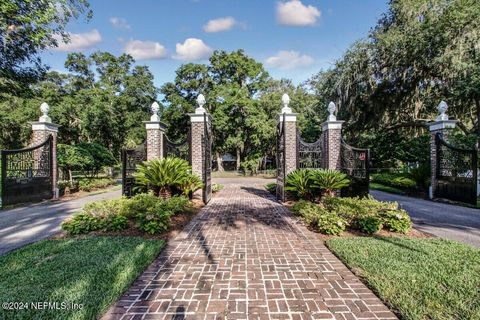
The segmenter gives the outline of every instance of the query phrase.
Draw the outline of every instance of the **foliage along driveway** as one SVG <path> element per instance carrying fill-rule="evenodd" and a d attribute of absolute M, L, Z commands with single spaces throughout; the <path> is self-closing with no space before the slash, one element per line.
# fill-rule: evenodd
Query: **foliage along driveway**
<path fill-rule="evenodd" d="M 65 201 L 48 202 L 23 206 L 5 210 L 0 210 L 0 256 L 9 251 L 19 248 L 27 244 L 41 240 L 49 237 L 60 231 L 60 223 L 68 216 L 78 211 L 87 203 L 107 199 L 117 198 L 121 196 L 121 190 L 115 190 L 109 192 L 88 196 L 73 200 Z"/>
<path fill-rule="evenodd" d="M 373 197 L 382 201 L 396 201 L 409 213 L 416 229 L 444 238 L 461 242 L 475 246 L 480 248 L 480 209 L 466 207 L 436 202 L 372 190 L 370 192 Z"/>

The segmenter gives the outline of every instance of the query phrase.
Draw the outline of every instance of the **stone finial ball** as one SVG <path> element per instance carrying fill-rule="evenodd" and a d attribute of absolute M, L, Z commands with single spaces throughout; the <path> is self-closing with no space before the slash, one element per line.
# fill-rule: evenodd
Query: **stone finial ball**
<path fill-rule="evenodd" d="M 155 114 L 153 115 L 157 114 L 160 109 L 160 108 L 159 104 L 155 101 L 156 102 L 153 102 L 151 106 L 151 110 L 152 114 Z"/>
<path fill-rule="evenodd" d="M 196 101 L 199 106 L 199 107 L 203 107 L 203 106 L 206 102 L 205 98 L 203 94 L 199 94 L 196 100 Z"/>
<path fill-rule="evenodd" d="M 284 105 L 284 106 L 288 106 L 289 102 L 290 104 L 290 99 L 289 95 L 285 93 L 285 94 L 282 95 L 282 101 Z"/>
<path fill-rule="evenodd" d="M 328 105 L 327 109 L 330 114 L 333 115 L 336 110 L 336 106 L 334 102 L 332 100 Z"/>
<path fill-rule="evenodd" d="M 49 111 L 50 108 L 48 104 L 44 102 L 43 102 L 40 107 L 40 109 L 43 114 L 43 115 L 47 115 Z"/>
<path fill-rule="evenodd" d="M 443 114 L 447 111 L 448 107 L 447 103 L 445 101 L 441 101 L 438 106 L 437 109 L 441 114 Z"/>

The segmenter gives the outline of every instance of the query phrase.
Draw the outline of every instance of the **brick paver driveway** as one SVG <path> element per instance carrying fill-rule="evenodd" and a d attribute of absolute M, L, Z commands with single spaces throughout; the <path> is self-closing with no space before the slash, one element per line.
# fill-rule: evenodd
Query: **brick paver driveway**
<path fill-rule="evenodd" d="M 105 315 L 105 319 L 329 319 L 397 319 L 365 285 L 364 285 L 327 249 L 317 235 L 309 231 L 290 216 L 289 212 L 260 186 L 229 185 L 215 197 L 177 237 L 171 241 L 154 263 L 141 275 L 127 292 Z"/>

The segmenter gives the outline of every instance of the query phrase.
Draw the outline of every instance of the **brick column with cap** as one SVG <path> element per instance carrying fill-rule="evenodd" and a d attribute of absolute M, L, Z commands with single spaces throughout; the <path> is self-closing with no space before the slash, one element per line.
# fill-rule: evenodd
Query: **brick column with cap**
<path fill-rule="evenodd" d="M 31 145 L 37 145 L 43 142 L 51 135 L 53 139 L 52 148 L 52 187 L 53 199 L 58 199 L 59 195 L 58 182 L 57 150 L 57 141 L 58 131 L 61 126 L 57 124 L 52 123 L 52 119 L 48 116 L 49 108 L 48 104 L 44 102 L 40 107 L 42 114 L 38 122 L 31 122 L 33 135 L 32 136 Z"/>
<path fill-rule="evenodd" d="M 435 122 L 429 123 L 430 141 L 430 153 L 431 175 L 431 184 L 429 190 L 429 195 L 430 199 L 435 198 L 436 179 L 437 161 L 436 138 L 437 133 L 442 133 L 444 139 L 447 139 L 449 131 L 455 128 L 457 120 L 450 120 L 446 112 L 449 106 L 442 100 L 436 109 L 441 113 L 436 117 Z"/>
<path fill-rule="evenodd" d="M 196 101 L 198 105 L 194 113 L 189 114 L 190 118 L 191 130 L 190 159 L 192 168 L 192 172 L 199 177 L 203 179 L 203 173 L 204 169 L 203 162 L 203 154 L 202 147 L 203 141 L 202 141 L 205 129 L 204 121 L 206 116 L 207 121 L 210 121 L 210 117 L 206 110 L 203 106 L 205 105 L 205 97 L 200 93 Z"/>
<path fill-rule="evenodd" d="M 146 127 L 147 135 L 146 145 L 147 153 L 147 160 L 159 159 L 163 159 L 163 145 L 164 125 L 160 121 L 158 114 L 160 108 L 157 102 L 154 102 L 151 107 L 152 115 L 149 121 L 144 121 Z"/>
<path fill-rule="evenodd" d="M 334 114 L 336 111 L 336 105 L 332 102 L 330 102 L 327 109 L 329 113 L 327 121 L 322 124 L 323 152 L 323 158 L 324 168 L 328 169 L 339 170 L 341 169 L 341 154 L 342 132 L 342 126 L 345 121 L 338 121 Z"/>

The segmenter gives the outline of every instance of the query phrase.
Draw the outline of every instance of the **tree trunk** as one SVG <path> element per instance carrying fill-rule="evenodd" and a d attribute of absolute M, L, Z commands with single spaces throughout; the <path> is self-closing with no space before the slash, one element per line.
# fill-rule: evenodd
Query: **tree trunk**
<path fill-rule="evenodd" d="M 237 171 L 240 170 L 241 158 L 241 152 L 239 147 L 237 147 L 236 150 L 236 169 Z"/>
<path fill-rule="evenodd" d="M 475 101 L 476 109 L 477 121 L 477 125 L 476 132 L 480 137 L 480 99 L 476 98 Z"/>
<path fill-rule="evenodd" d="M 70 168 L 68 171 L 68 178 L 70 182 L 70 185 L 73 185 L 73 180 L 72 171 Z"/>
<path fill-rule="evenodd" d="M 219 153 L 220 152 L 216 152 L 217 164 L 217 171 L 219 172 L 223 172 L 224 170 L 223 164 L 223 160 Z"/>
<path fill-rule="evenodd" d="M 160 188 L 159 196 L 164 200 L 170 199 L 172 195 L 171 192 L 171 190 L 167 187 L 164 187 Z"/>

